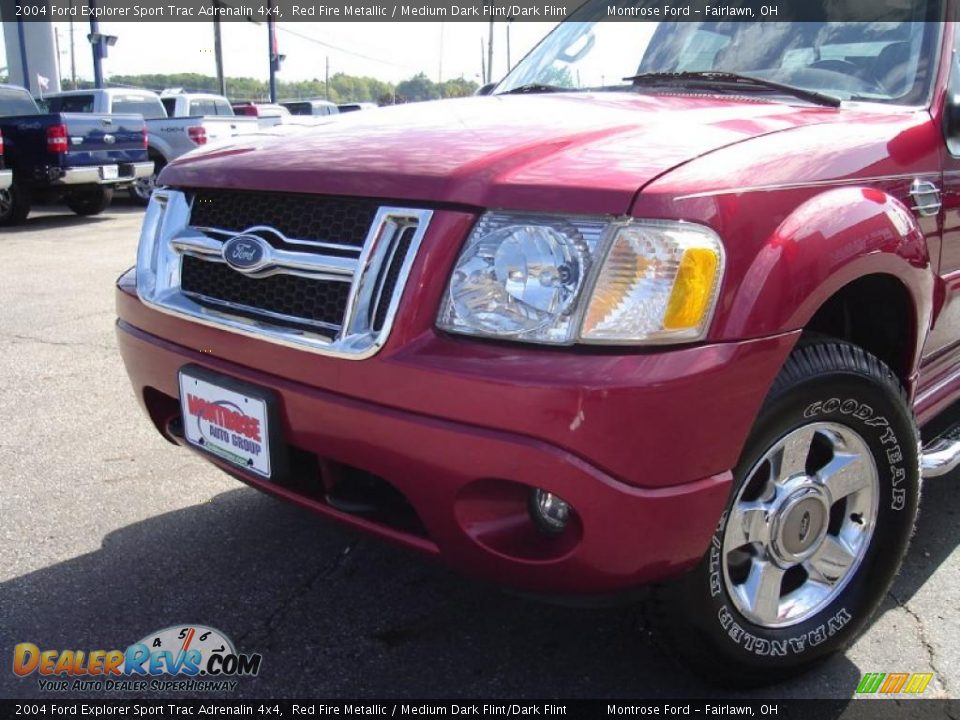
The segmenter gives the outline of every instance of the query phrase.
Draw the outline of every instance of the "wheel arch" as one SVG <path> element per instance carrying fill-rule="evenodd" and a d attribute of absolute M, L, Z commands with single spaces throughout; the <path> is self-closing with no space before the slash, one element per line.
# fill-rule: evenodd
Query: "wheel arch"
<path fill-rule="evenodd" d="M 813 314 L 804 326 L 804 331 L 850 342 L 862 348 L 885 363 L 907 388 L 912 384 L 919 359 L 920 334 L 916 303 L 906 285 L 894 276 L 880 273 L 861 277 L 845 285 L 827 299 Z"/>
<path fill-rule="evenodd" d="M 912 391 L 924 339 L 934 311 L 935 278 L 925 236 L 911 210 L 891 195 L 875 188 L 845 187 L 821 192 L 794 209 L 754 253 L 741 276 L 732 279 L 732 295 L 714 330 L 717 338 L 733 340 L 787 332 L 812 331 L 857 343 L 889 364 L 905 386 Z M 834 318 L 835 311 L 845 314 Z"/>

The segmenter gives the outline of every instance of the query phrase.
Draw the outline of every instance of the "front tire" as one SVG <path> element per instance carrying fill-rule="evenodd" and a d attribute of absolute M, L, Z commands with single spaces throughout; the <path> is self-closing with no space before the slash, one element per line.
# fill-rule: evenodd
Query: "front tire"
<path fill-rule="evenodd" d="M 113 196 L 113 188 L 102 186 L 96 186 L 75 192 L 65 200 L 67 206 L 75 213 L 82 216 L 92 216 L 102 213 L 111 203 Z"/>
<path fill-rule="evenodd" d="M 760 413 L 734 473 L 733 493 L 703 560 L 693 572 L 655 592 L 654 605 L 667 649 L 708 679 L 729 686 L 755 686 L 775 682 L 805 670 L 846 647 L 866 625 L 890 587 L 906 551 L 916 518 L 920 483 L 918 430 L 901 385 L 887 366 L 860 348 L 842 341 L 803 340 L 781 371 Z"/>

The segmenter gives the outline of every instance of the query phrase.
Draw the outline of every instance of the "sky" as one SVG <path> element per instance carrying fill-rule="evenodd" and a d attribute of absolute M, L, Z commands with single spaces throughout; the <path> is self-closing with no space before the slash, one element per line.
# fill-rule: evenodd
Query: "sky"
<path fill-rule="evenodd" d="M 423 70 L 432 80 L 462 77 L 480 82 L 481 66 L 481 38 L 485 43 L 490 28 L 487 22 L 339 22 L 317 23 L 280 21 L 277 33 L 279 52 L 287 56 L 278 79 L 292 81 L 324 78 L 326 58 L 330 61 L 330 73 L 342 72 L 354 75 L 365 75 L 396 82 Z M 149 73 L 197 72 L 215 76 L 212 22 L 101 22 L 99 31 L 119 37 L 104 63 L 104 76 Z M 267 26 L 242 22 L 223 22 L 222 30 L 225 75 L 267 79 Z M 512 64 L 516 64 L 556 23 L 514 22 L 509 29 Z M 75 58 L 78 78 L 92 79 L 91 50 L 87 41 L 88 23 L 77 21 L 73 28 Z M 507 23 L 495 23 L 493 77 L 500 78 L 507 70 Z M 56 22 L 59 42 L 61 77 L 70 77 L 69 22 Z"/>

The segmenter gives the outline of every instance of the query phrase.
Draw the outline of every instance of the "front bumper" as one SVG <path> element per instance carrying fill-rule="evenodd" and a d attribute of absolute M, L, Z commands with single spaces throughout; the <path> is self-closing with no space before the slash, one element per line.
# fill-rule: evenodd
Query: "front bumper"
<path fill-rule="evenodd" d="M 314 478 L 297 477 L 294 483 L 266 481 L 210 457 L 211 461 L 249 485 L 408 546 L 438 556 L 459 570 L 510 586 L 541 592 L 613 592 L 670 576 L 689 567 L 701 558 L 728 496 L 731 477 L 727 472 L 669 489 L 647 490 L 627 486 L 560 448 L 509 433 L 438 420 L 324 392 L 197 353 L 149 335 L 122 322 L 118 324 L 118 342 L 132 382 L 149 415 L 170 440 L 184 444 L 175 429 L 179 416 L 177 372 L 186 363 L 201 364 L 215 371 L 272 390 L 280 398 L 282 434 L 289 445 L 320 459 L 319 471 Z M 411 531 L 391 522 L 343 512 L 324 499 L 324 466 L 332 462 L 341 468 L 359 469 L 383 479 L 405 496 L 423 529 Z M 577 512 L 574 521 L 559 538 L 542 535 L 529 518 L 527 504 L 530 487 L 541 487 L 566 499 Z"/>
<path fill-rule="evenodd" d="M 4 190 L 8 188 L 12 185 L 13 179 L 13 175 L 12 170 L 0 170 L 0 190 Z"/>
<path fill-rule="evenodd" d="M 136 296 L 131 273 L 121 278 L 118 293 L 118 343 L 137 397 L 163 435 L 179 444 L 178 370 L 189 363 L 272 390 L 278 398 L 283 438 L 301 457 L 317 461 L 294 479 L 270 482 L 210 459 L 243 482 L 369 532 L 437 556 L 460 571 L 509 586 L 541 593 L 611 593 L 671 577 L 691 567 L 703 556 L 729 494 L 732 468 L 768 387 L 796 338 L 790 335 L 727 346 L 707 346 L 666 353 L 613 356 L 602 353 L 526 351 L 435 336 L 407 344 L 406 352 L 385 351 L 361 363 L 325 358 L 192 323 L 146 308 Z M 351 514 L 331 498 L 330 485 L 355 478 L 374 476 L 401 494 L 417 522 L 395 522 L 386 508 L 382 515 Z M 558 538 L 541 535 L 529 517 L 527 500 L 535 486 L 567 499 L 577 515 Z"/>
<path fill-rule="evenodd" d="M 132 182 L 137 179 L 150 176 L 155 170 L 154 162 L 150 161 L 67 168 L 63 170 L 59 178 L 55 179 L 55 184 L 62 185 L 80 185 L 101 184 L 108 185 Z M 117 177 L 113 178 L 105 177 L 113 166 L 117 168 Z"/>

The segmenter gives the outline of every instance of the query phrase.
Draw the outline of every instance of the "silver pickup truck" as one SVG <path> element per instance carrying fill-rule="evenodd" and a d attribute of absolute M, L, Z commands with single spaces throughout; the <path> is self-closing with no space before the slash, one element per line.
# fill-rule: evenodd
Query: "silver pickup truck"
<path fill-rule="evenodd" d="M 148 90 L 117 88 L 69 91 L 48 95 L 44 99 L 51 112 L 138 113 L 145 118 L 148 134 L 148 151 L 150 159 L 154 161 L 155 172 L 150 176 L 139 179 L 130 186 L 131 199 L 146 205 L 153 190 L 157 176 L 164 166 L 181 155 L 200 146 L 215 143 L 236 136 L 254 133 L 260 130 L 256 118 L 237 117 L 220 109 L 219 105 L 211 103 L 196 106 L 198 113 L 180 116 L 180 112 L 191 112 L 189 103 L 177 103 L 174 116 L 169 116 L 165 104 L 157 93 Z M 221 97 L 229 111 L 229 104 Z M 217 108 L 210 114 L 209 107 Z"/>

